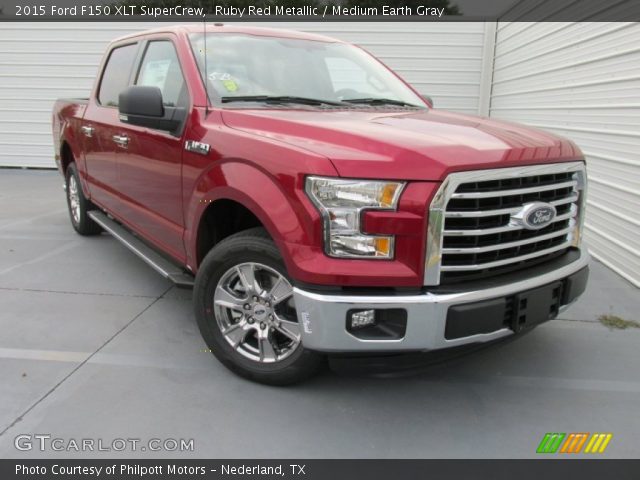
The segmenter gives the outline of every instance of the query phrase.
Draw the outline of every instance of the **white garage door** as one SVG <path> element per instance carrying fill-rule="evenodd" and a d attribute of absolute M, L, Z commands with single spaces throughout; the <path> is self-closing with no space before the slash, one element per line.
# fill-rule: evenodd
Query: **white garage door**
<path fill-rule="evenodd" d="M 159 26 L 152 23 L 4 23 L 0 29 L 0 166 L 54 167 L 50 128 L 52 104 L 57 97 L 85 97 L 89 95 L 99 62 L 110 40 L 129 33 Z M 421 92 L 432 96 L 438 107 L 468 113 L 479 112 L 485 27 L 483 23 L 288 23 L 255 24 L 260 26 L 296 29 L 321 33 L 356 43 L 370 50 L 398 72 Z"/>
<path fill-rule="evenodd" d="M 587 239 L 593 255 L 640 287 L 640 23 L 500 23 L 497 31 L 493 83 L 490 111 L 493 116 L 525 123 L 556 132 L 573 139 L 583 150 L 589 163 L 589 187 L 586 229 Z"/>

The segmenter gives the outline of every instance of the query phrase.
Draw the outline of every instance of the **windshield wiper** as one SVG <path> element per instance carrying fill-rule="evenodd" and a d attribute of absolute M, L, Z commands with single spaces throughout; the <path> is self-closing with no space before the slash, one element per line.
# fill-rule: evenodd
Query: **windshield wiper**
<path fill-rule="evenodd" d="M 394 105 L 401 106 L 418 107 L 417 105 L 411 104 L 403 101 L 386 98 L 371 97 L 369 98 L 343 99 L 343 103 L 344 102 L 356 104 L 377 105 Z"/>
<path fill-rule="evenodd" d="M 259 95 L 253 96 L 224 96 L 220 98 L 223 103 L 238 102 L 253 102 L 276 103 L 290 103 L 308 105 L 326 105 L 339 106 L 344 105 L 342 102 L 294 96 L 281 96 Z"/>

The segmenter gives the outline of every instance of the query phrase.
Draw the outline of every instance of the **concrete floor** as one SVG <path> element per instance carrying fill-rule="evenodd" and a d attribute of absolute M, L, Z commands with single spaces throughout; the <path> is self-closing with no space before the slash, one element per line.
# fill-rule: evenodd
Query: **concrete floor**
<path fill-rule="evenodd" d="M 640 329 L 608 330 L 596 320 L 600 314 L 611 313 L 636 321 L 640 305 L 639 291 L 595 261 L 587 294 L 557 320 L 545 324 L 522 338 L 400 377 L 365 376 L 329 371 L 308 383 L 288 388 L 273 388 L 250 383 L 226 371 L 204 347 L 192 314 L 190 291 L 176 289 L 108 235 L 86 239 L 75 234 L 69 224 L 59 175 L 52 171 L 0 170 L 0 457 L 195 457 L 367 458 L 372 457 L 534 457 L 536 448 L 545 432 L 613 432 L 605 457 L 637 457 L 640 431 Z M 101 438 L 107 445 L 115 438 L 194 438 L 194 452 L 153 453 L 149 452 L 95 453 L 17 451 L 13 440 L 19 434 L 47 434 L 64 439 Z"/>

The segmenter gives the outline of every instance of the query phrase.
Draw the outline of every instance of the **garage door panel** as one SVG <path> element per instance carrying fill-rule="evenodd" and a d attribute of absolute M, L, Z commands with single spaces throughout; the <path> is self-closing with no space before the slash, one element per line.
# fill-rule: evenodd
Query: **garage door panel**
<path fill-rule="evenodd" d="M 589 215 L 586 221 L 595 228 L 600 228 L 605 232 L 613 233 L 622 245 L 633 251 L 640 252 L 640 226 L 633 223 L 629 222 L 628 217 L 615 216 L 620 213 L 616 210 L 598 208 L 598 206 L 593 204 L 589 206 Z"/>
<path fill-rule="evenodd" d="M 585 239 L 592 255 L 601 261 L 628 280 L 637 287 L 640 287 L 640 282 L 637 278 L 637 272 L 640 271 L 640 262 L 637 256 L 632 252 L 628 252 L 615 243 L 615 238 L 599 230 L 597 231 L 587 228 L 585 232 Z"/>
<path fill-rule="evenodd" d="M 31 98 L 20 96 L 16 96 L 14 97 L 0 97 L 0 101 L 2 102 L 4 108 L 19 111 L 23 109 L 30 110 L 47 111 L 51 114 L 54 104 L 57 97 L 52 96 L 45 98 L 46 97 L 36 98 Z"/>
<path fill-rule="evenodd" d="M 76 90 L 90 91 L 95 80 L 95 76 L 77 76 L 72 78 L 67 75 L 53 76 L 49 73 L 46 78 L 38 76 L 6 74 L 0 73 L 0 93 L 17 90 L 23 93 L 25 89 L 34 88 L 36 92 L 45 91 L 53 89 Z M 89 96 L 87 92 L 85 96 Z"/>
<path fill-rule="evenodd" d="M 22 146 L 30 144 L 43 144 L 50 145 L 52 144 L 51 129 L 41 129 L 41 131 L 32 131 L 25 129 L 23 125 L 23 130 L 16 130 L 12 132 L 8 132 L 4 131 L 0 132 L 0 146 L 4 147 L 6 145 L 20 145 Z M 41 126 L 45 127 L 47 126 L 43 125 Z"/>
<path fill-rule="evenodd" d="M 55 52 L 58 54 L 76 54 L 93 55 L 92 60 L 95 61 L 95 56 L 102 56 L 105 50 L 103 41 L 94 41 L 90 42 L 86 41 L 81 42 L 75 41 L 72 42 L 64 41 L 59 38 L 44 40 L 33 40 L 26 42 L 24 40 L 16 41 L 9 41 L 0 39 L 0 47 L 4 53 L 15 53 L 27 55 L 42 55 L 43 52 Z"/>
<path fill-rule="evenodd" d="M 534 85 L 521 85 L 517 88 L 512 87 L 501 91 L 496 91 L 492 96 L 492 106 L 495 101 L 497 107 L 509 105 L 525 106 L 555 104 L 569 106 L 588 101 L 594 104 L 605 104 L 620 103 L 622 97 L 626 104 L 640 104 L 640 92 L 637 87 L 639 80 L 633 79 L 628 80 L 624 79 L 613 82 L 594 85 L 580 85 L 564 84 L 551 87 L 541 87 Z"/>
<path fill-rule="evenodd" d="M 416 82 L 451 85 L 463 84 L 475 86 L 478 92 L 478 75 L 478 71 L 458 71 L 452 72 L 447 70 L 441 71 L 431 71 L 427 68 L 414 67 L 403 69 L 401 77 L 409 83 Z M 395 70 L 397 68 L 391 67 Z"/>
<path fill-rule="evenodd" d="M 5 121 L 0 123 L 0 136 L 11 138 L 16 133 L 27 131 L 35 135 L 51 135 L 51 122 L 36 123 L 32 123 L 27 126 L 24 124 L 13 121 Z"/>
<path fill-rule="evenodd" d="M 24 167 L 25 162 L 29 163 L 30 167 L 50 169 L 53 162 L 54 162 L 54 158 L 52 154 L 46 155 L 37 155 L 26 153 L 8 156 L 0 153 L 0 161 L 4 167 Z"/>
<path fill-rule="evenodd" d="M 96 55 L 89 53 L 73 53 L 65 52 L 63 56 L 57 57 L 52 56 L 51 50 L 47 48 L 37 52 L 8 52 L 5 50 L 0 50 L 0 65 L 4 66 L 21 65 L 25 65 L 29 66 L 54 65 L 60 64 L 70 66 L 80 66 L 97 68 L 101 58 L 96 59 Z"/>
<path fill-rule="evenodd" d="M 59 42 L 74 43 L 104 44 L 116 38 L 139 30 L 135 23 L 126 23 L 66 22 L 34 23 L 25 22 L 23 23 L 12 23 L 3 25 L 1 41 L 14 41 L 18 42 L 45 41 L 51 40 Z M 147 23 L 145 28 L 157 28 L 159 24 Z"/>
<path fill-rule="evenodd" d="M 44 100 L 48 101 L 60 98 L 87 98 L 90 94 L 90 87 L 64 88 L 56 87 L 46 88 L 38 88 L 39 92 L 30 95 L 26 92 L 24 87 L 14 86 L 4 87 L 0 86 L 0 97 L 3 107 L 8 108 L 10 104 L 5 102 L 10 99 L 18 100 L 29 99 L 36 101 Z"/>
<path fill-rule="evenodd" d="M 594 160 L 605 159 L 610 159 L 617 162 L 635 165 L 640 161 L 640 157 L 637 144 L 633 137 L 629 137 L 622 135 L 608 135 L 602 134 L 598 136 L 590 137 L 593 132 L 581 132 L 573 131 L 570 136 L 580 147 L 587 156 L 593 156 Z"/>
<path fill-rule="evenodd" d="M 28 124 L 32 122 L 40 123 L 51 124 L 51 108 L 46 108 L 44 109 L 33 110 L 19 109 L 4 109 L 0 110 L 0 128 L 3 123 L 19 122 L 17 123 Z M 28 145 L 24 146 L 28 148 Z"/>
<path fill-rule="evenodd" d="M 640 191 L 640 165 L 635 167 L 624 164 L 616 164 L 615 162 L 592 159 L 589 163 L 589 178 L 595 181 L 600 181 L 619 186 L 622 188 Z"/>
<path fill-rule="evenodd" d="M 532 109 L 524 107 L 516 109 L 505 109 L 506 113 L 512 120 L 525 123 L 529 122 L 544 123 L 548 124 L 556 122 L 560 116 L 563 122 L 567 122 L 572 126 L 583 127 L 602 128 L 605 124 L 607 129 L 618 129 L 637 128 L 640 132 L 640 105 L 635 108 L 617 108 L 608 106 L 604 108 L 576 108 L 564 107 Z M 501 111 L 498 107 L 492 110 L 497 114 Z"/>
<path fill-rule="evenodd" d="M 403 71 L 417 68 L 424 69 L 429 76 L 432 73 L 450 72 L 455 73 L 459 71 L 470 71 L 479 75 L 482 67 L 480 58 L 467 58 L 463 60 L 456 58 L 444 58 L 432 56 L 432 52 L 424 52 L 419 56 L 399 55 L 392 58 L 385 58 L 384 61 L 389 66 Z"/>
<path fill-rule="evenodd" d="M 599 60 L 596 70 L 591 62 L 585 62 L 570 66 L 565 64 L 526 70 L 519 70 L 518 72 L 494 82 L 494 89 L 495 93 L 509 91 L 511 87 L 522 87 L 521 82 L 528 82 L 540 88 L 556 86 L 560 83 L 568 85 L 580 85 L 586 83 L 594 83 L 598 81 L 611 81 L 611 70 L 616 71 L 616 76 L 620 78 L 636 76 L 639 72 L 635 62 L 640 61 L 640 51 L 636 49 L 624 54 L 620 54 L 610 58 Z"/>
<path fill-rule="evenodd" d="M 4 65 L 0 70 L 3 76 L 18 77 L 27 77 L 40 79 L 42 85 L 47 85 L 46 80 L 51 76 L 59 78 L 72 78 L 76 76 L 89 79 L 94 79 L 97 73 L 98 67 L 96 63 L 90 65 L 80 64 L 65 65 L 64 60 L 56 61 L 53 59 L 49 59 L 46 65 L 30 64 L 20 64 Z"/>
<path fill-rule="evenodd" d="M 631 192 L 622 190 L 614 185 L 613 186 L 602 183 L 602 178 L 590 178 L 589 187 L 588 198 L 594 202 L 606 208 L 620 212 L 621 215 L 628 217 L 636 221 L 638 218 L 638 210 L 637 195 Z"/>
<path fill-rule="evenodd" d="M 496 48 L 496 54 L 495 67 L 497 72 L 519 65 L 519 69 L 523 72 L 535 70 L 534 63 L 542 69 L 561 67 L 568 61 L 568 65 L 584 61 L 590 61 L 596 57 L 614 55 L 624 50 L 637 48 L 637 45 L 632 23 L 617 23 L 607 25 L 603 28 L 594 30 L 591 24 L 560 24 L 568 26 L 555 27 L 555 33 L 547 35 L 538 27 L 527 30 L 529 35 L 519 39 L 519 45 L 514 45 L 512 40 L 506 43 L 509 50 L 502 55 L 500 46 Z M 571 51 L 571 56 L 567 55 L 567 51 Z"/>
<path fill-rule="evenodd" d="M 23 154 L 28 153 L 38 155 L 47 155 L 53 158 L 53 150 L 52 146 L 51 141 L 45 141 L 40 144 L 35 144 L 33 141 L 27 150 L 23 144 L 8 143 L 0 144 L 0 148 L 3 155 L 8 156 L 16 154 Z"/>
<path fill-rule="evenodd" d="M 392 57 L 398 55 L 402 55 L 418 57 L 424 55 L 425 47 L 418 45 L 390 45 L 380 44 L 381 45 L 364 44 L 360 43 L 362 47 L 370 51 L 377 56 L 386 57 Z M 481 57 L 482 49 L 481 44 L 475 47 L 471 46 L 464 46 L 448 45 L 440 47 L 433 48 L 430 53 L 431 57 L 437 59 L 454 57 L 463 59 L 470 58 L 476 59 Z"/>

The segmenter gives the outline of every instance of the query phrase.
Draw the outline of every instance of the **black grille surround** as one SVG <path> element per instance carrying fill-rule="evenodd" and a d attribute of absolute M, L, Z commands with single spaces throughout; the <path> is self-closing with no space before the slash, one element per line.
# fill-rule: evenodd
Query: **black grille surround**
<path fill-rule="evenodd" d="M 448 284 L 480 279 L 530 267 L 557 258 L 578 245 L 584 201 L 585 174 L 583 162 L 568 163 L 454 173 L 443 184 L 430 209 L 430 228 L 425 269 L 425 285 Z M 513 218 L 526 206 L 536 201 L 554 205 L 557 213 L 552 223 L 539 230 L 528 230 Z"/>

